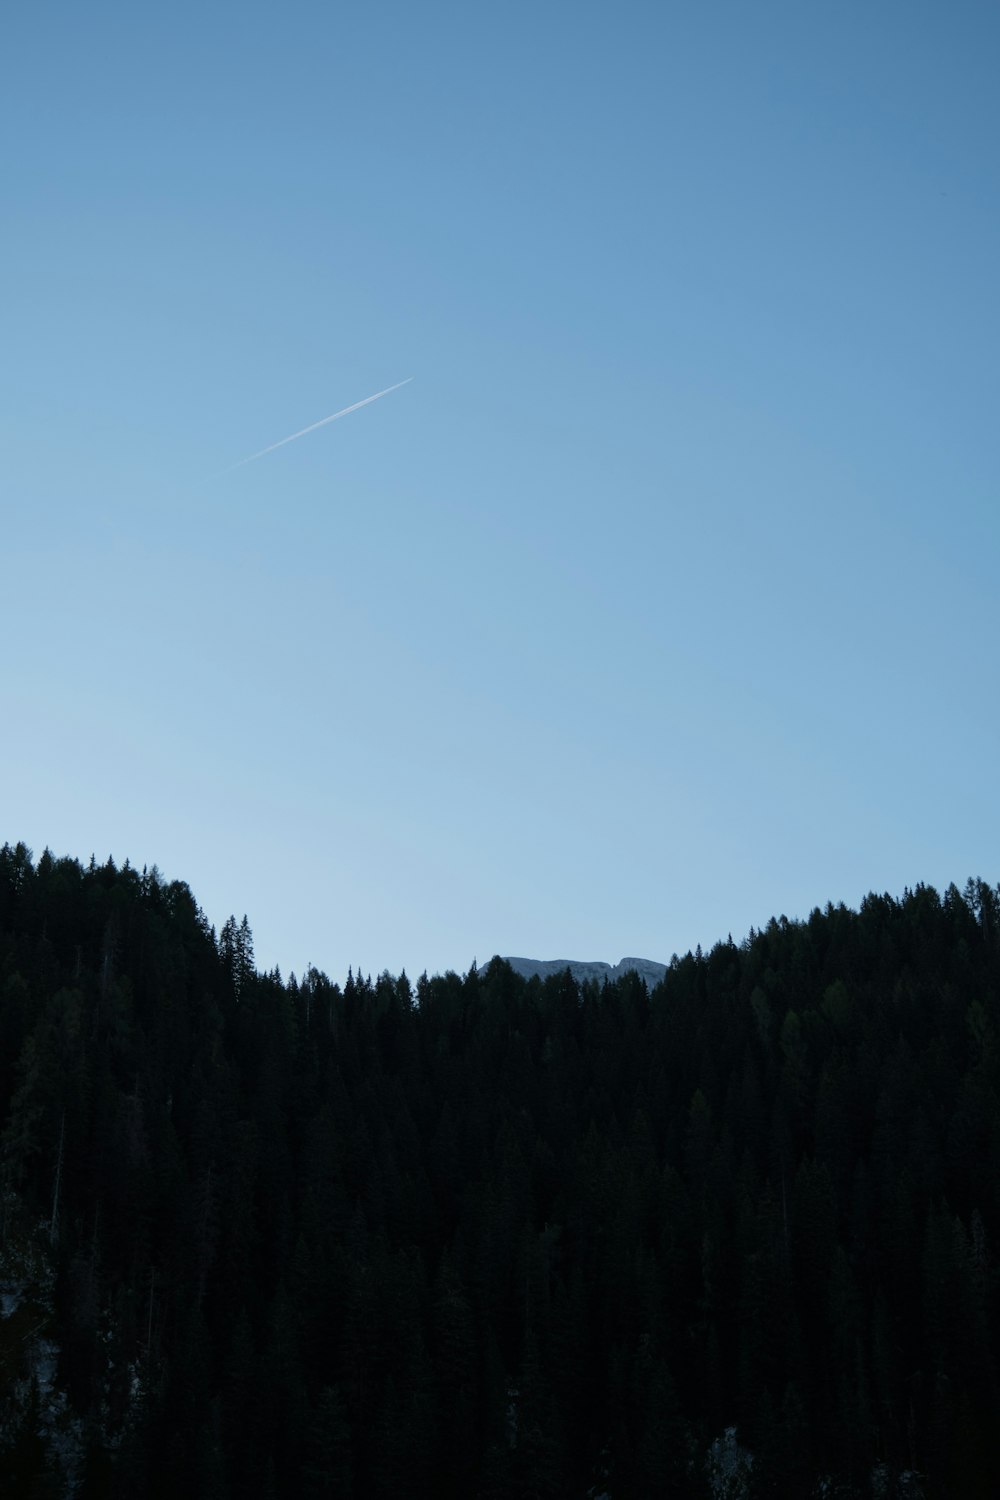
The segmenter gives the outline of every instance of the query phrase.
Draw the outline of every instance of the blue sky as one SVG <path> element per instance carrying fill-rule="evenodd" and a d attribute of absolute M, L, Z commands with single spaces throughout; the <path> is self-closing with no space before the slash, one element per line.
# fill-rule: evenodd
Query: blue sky
<path fill-rule="evenodd" d="M 868 891 L 1000 877 L 998 515 L 1000 19 L 988 4 L 200 5 L 20 5 L 6 18 L 0 116 L 4 142 L 0 515 L 6 627 L 0 635 L 0 839 L 149 865 L 189 882 L 212 922 L 248 912 L 264 966 L 460 971 L 496 951 L 544 957 L 659 957 Z M 413 384 L 242 469 L 238 459 L 410 375 Z"/>

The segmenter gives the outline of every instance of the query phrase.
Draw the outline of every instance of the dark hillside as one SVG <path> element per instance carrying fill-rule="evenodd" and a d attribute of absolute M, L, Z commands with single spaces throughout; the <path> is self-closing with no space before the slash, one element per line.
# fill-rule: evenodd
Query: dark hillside
<path fill-rule="evenodd" d="M 982 884 L 867 898 L 858 913 L 835 907 L 675 961 L 651 994 L 633 974 L 600 989 L 563 975 L 525 981 L 499 960 L 463 977 L 350 979 L 343 990 L 315 970 L 299 981 L 256 973 L 249 925 L 231 920 L 216 939 L 184 883 L 5 847 L 0 853 L 0 1293 L 0 1491 L 6 1496 L 232 1497 L 471 1497 L 856 1496 L 995 1497 L 1000 1491 L 997 1264 L 1000 1235 L 1000 893 Z"/>

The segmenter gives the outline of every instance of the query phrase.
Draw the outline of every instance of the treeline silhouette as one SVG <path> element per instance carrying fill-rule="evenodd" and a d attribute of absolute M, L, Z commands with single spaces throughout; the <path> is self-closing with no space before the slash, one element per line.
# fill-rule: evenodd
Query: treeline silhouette
<path fill-rule="evenodd" d="M 498 959 L 464 976 L 349 978 L 343 989 L 312 968 L 300 980 L 256 972 L 250 926 L 231 919 L 216 937 L 185 884 L 148 872 L 32 855 L 21 845 L 0 850 L 0 1100 L 4 1276 L 11 1299 L 43 1295 L 13 1277 L 34 1244 L 55 1275 L 45 1334 L 55 1347 L 80 1496 L 497 1500 L 507 1497 L 865 1496 L 994 1497 L 1000 1492 L 997 1247 L 1000 1243 L 1000 891 L 979 882 L 832 907 L 675 960 L 652 994 L 632 975 L 600 988 L 562 976 L 525 982 Z M 14 1313 L 0 1323 L 0 1488 L 5 1496 L 66 1493 L 54 1420 L 12 1333 Z"/>

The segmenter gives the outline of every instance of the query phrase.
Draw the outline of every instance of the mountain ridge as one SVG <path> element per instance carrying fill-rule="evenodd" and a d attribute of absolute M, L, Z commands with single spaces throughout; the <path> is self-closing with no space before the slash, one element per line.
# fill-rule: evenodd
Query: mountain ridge
<path fill-rule="evenodd" d="M 667 972 L 667 965 L 653 960 L 631 957 L 623 957 L 616 966 L 603 961 L 586 961 L 562 959 L 554 960 L 540 960 L 506 955 L 503 959 L 520 976 L 527 979 L 537 976 L 543 978 L 569 970 L 575 980 L 579 982 L 590 980 L 615 982 L 629 972 L 634 972 L 651 988 L 662 980 Z"/>

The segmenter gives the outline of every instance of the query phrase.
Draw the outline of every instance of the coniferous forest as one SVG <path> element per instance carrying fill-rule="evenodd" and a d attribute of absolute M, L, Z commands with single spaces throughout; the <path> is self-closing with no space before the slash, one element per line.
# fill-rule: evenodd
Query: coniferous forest
<path fill-rule="evenodd" d="M 822 1497 L 995 1497 L 1000 1491 L 1000 1303 L 1000 891 L 981 883 L 868 897 L 857 912 L 833 906 L 678 959 L 652 993 L 633 975 L 608 985 L 518 978 L 504 962 L 432 978 L 259 974 L 247 919 L 212 932 L 186 884 L 129 868 L 33 856 L 21 845 L 0 850 L 0 1493 L 27 1496 L 464 1500 Z"/>

